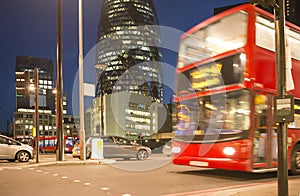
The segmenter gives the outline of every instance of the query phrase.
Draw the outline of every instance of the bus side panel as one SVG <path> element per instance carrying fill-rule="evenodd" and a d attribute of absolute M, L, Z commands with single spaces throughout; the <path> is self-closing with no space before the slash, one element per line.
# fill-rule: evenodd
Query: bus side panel
<path fill-rule="evenodd" d="M 294 94 L 295 98 L 300 98 L 300 76 L 299 78 L 300 72 L 300 62 L 293 59 L 292 62 L 293 66 L 292 64 L 292 77 L 295 89 L 291 91 Z"/>
<path fill-rule="evenodd" d="M 253 62 L 253 68 L 252 66 L 253 72 L 251 73 L 255 74 L 251 77 L 254 79 L 253 88 L 263 90 L 263 91 L 276 92 L 276 62 L 274 56 L 274 52 L 268 51 L 259 47 L 254 47 Z"/>
<path fill-rule="evenodd" d="M 247 171 L 250 172 L 252 171 L 252 162 L 251 158 L 252 154 L 253 144 L 250 140 L 235 140 L 237 141 L 224 142 L 220 143 L 202 144 L 190 144 L 181 142 L 173 141 L 173 147 L 179 147 L 183 150 L 179 153 L 174 155 L 173 159 L 173 163 L 176 164 L 194 166 L 210 168 L 215 168 L 233 170 Z M 236 151 L 233 155 L 224 155 L 224 149 L 230 147 Z"/>

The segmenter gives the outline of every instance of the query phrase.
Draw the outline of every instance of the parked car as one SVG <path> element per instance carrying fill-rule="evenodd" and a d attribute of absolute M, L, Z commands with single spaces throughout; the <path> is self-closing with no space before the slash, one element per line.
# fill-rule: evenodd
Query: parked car
<path fill-rule="evenodd" d="M 32 147 L 26 144 L 24 144 L 6 136 L 2 135 L 0 135 L 0 159 L 3 160 L 13 161 L 17 160 L 20 162 L 27 162 L 34 157 L 33 152 L 34 151 Z"/>
<path fill-rule="evenodd" d="M 86 141 L 86 157 L 88 160 L 91 156 L 91 147 L 92 139 L 95 138 L 101 138 L 103 141 L 103 154 L 104 158 L 123 158 L 125 159 L 136 158 L 139 160 L 144 160 L 148 158 L 151 154 L 151 149 L 133 142 L 125 138 L 117 136 L 101 136 L 97 137 L 89 137 Z M 78 140 L 77 143 L 74 145 L 72 154 L 74 158 L 80 158 L 80 144 Z"/>

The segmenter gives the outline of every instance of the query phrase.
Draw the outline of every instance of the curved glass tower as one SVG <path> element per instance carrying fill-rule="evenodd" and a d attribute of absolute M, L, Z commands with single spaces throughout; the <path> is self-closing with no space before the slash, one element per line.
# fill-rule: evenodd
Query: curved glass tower
<path fill-rule="evenodd" d="M 125 91 L 152 97 L 154 101 L 161 102 L 163 92 L 161 72 L 159 70 L 159 64 L 161 56 L 161 52 L 159 48 L 160 40 L 159 34 L 157 28 L 158 22 L 156 12 L 152 0 L 103 0 L 103 3 L 98 27 L 97 44 L 96 65 L 98 80 L 96 87 L 96 97 L 113 93 Z"/>

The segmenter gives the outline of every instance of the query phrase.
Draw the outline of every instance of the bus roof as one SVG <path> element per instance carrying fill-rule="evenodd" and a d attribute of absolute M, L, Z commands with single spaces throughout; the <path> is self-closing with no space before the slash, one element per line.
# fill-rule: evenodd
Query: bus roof
<path fill-rule="evenodd" d="M 229 9 L 220 13 L 205 20 L 196 25 L 190 29 L 181 36 L 181 39 L 183 39 L 195 32 L 203 27 L 207 26 L 207 25 L 216 21 L 230 14 L 238 11 L 243 10 L 250 12 L 256 12 L 268 17 L 272 19 L 274 19 L 274 15 L 252 4 L 247 3 L 245 4 L 239 5 L 235 7 Z M 292 28 L 293 29 L 300 31 L 300 27 L 287 21 L 286 20 L 286 25 Z"/>

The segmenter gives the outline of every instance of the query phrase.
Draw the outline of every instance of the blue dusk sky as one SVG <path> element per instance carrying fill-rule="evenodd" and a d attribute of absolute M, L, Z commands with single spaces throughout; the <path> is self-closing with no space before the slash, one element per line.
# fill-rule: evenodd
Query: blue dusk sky
<path fill-rule="evenodd" d="M 6 130 L 6 120 L 11 121 L 15 110 L 15 63 L 17 55 L 40 57 L 52 59 L 54 63 L 54 68 L 56 65 L 56 14 L 57 0 L 1 0 L 0 7 L 0 23 L 1 27 L 0 38 L 0 49 L 1 53 L 0 70 L 0 130 Z M 195 25 L 213 15 L 214 8 L 249 2 L 246 0 L 154 0 L 160 26 L 164 26 L 164 29 L 171 29 L 172 36 L 162 36 L 162 42 L 166 39 L 171 48 L 167 52 L 163 52 L 163 62 L 171 67 L 176 66 L 179 37 L 181 33 L 191 28 Z M 74 79 L 78 69 L 78 0 L 63 0 L 63 6 L 63 86 L 64 90 L 67 94 L 69 105 L 69 113 L 72 113 L 72 95 Z M 83 6 L 84 56 L 90 53 L 96 44 L 97 29 L 101 8 L 102 0 L 83 0 Z M 164 76 L 165 80 L 173 81 L 174 76 L 172 73 Z M 168 101 L 170 94 L 166 94 Z"/>

